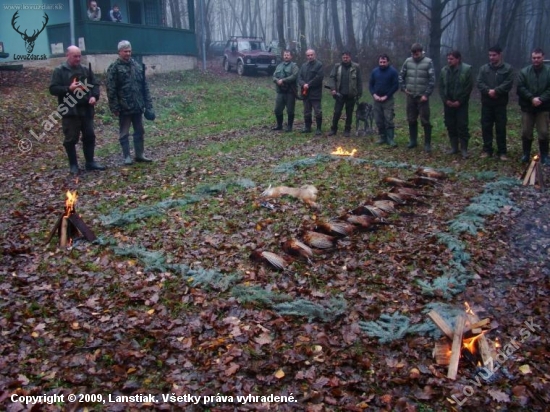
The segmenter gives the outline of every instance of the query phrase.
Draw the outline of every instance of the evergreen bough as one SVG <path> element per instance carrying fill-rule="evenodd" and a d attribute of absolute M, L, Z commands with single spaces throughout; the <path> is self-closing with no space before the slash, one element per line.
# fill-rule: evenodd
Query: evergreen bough
<path fill-rule="evenodd" d="M 375 321 L 362 321 L 358 322 L 361 330 L 371 337 L 378 338 L 380 343 L 387 343 L 404 337 L 409 332 L 410 322 L 408 317 L 400 314 L 399 312 L 395 312 L 391 315 L 385 313 L 380 316 L 379 320 Z"/>
<path fill-rule="evenodd" d="M 314 319 L 317 319 L 323 322 L 332 322 L 347 311 L 347 302 L 342 298 L 331 298 L 324 306 L 304 299 L 298 299 L 290 302 L 280 303 L 273 306 L 273 309 L 281 315 L 286 315 L 303 317 L 307 317 L 310 322 Z"/>
<path fill-rule="evenodd" d="M 268 307 L 272 307 L 278 303 L 293 300 L 289 295 L 275 293 L 256 285 L 252 286 L 237 285 L 232 288 L 231 293 L 241 304 L 251 303 L 263 305 Z"/>

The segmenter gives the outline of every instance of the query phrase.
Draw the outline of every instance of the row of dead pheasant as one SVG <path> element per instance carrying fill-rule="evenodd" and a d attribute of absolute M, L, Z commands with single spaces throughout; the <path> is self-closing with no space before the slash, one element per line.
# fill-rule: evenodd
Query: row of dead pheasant
<path fill-rule="evenodd" d="M 380 225 L 387 224 L 385 217 L 396 211 L 396 206 L 405 204 L 409 202 L 418 202 L 423 203 L 423 199 L 429 195 L 417 189 L 427 186 L 435 186 L 442 179 L 446 178 L 445 173 L 426 167 L 421 167 L 415 171 L 416 177 L 406 180 L 390 177 L 383 178 L 382 183 L 392 186 L 391 190 L 377 194 L 373 199 L 341 216 L 336 219 L 328 221 L 318 220 L 312 230 L 302 230 L 300 234 L 301 240 L 296 238 L 290 238 L 281 243 L 281 248 L 289 256 L 282 256 L 273 252 L 261 250 L 253 251 L 250 256 L 252 260 L 265 263 L 278 270 L 283 270 L 296 258 L 305 260 L 310 263 L 314 255 L 320 251 L 326 251 L 336 247 L 338 240 L 349 236 L 358 231 L 372 230 Z M 264 198 L 276 198 L 286 195 L 298 198 L 311 207 L 317 208 L 317 189 L 311 185 L 305 185 L 299 188 L 293 188 L 284 186 L 270 187 L 260 195 Z"/>

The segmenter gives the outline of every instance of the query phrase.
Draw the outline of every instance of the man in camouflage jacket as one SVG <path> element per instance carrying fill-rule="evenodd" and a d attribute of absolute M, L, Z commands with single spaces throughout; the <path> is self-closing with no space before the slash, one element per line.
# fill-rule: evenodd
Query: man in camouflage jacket
<path fill-rule="evenodd" d="M 125 165 L 131 165 L 133 161 L 130 155 L 129 136 L 130 124 L 134 128 L 133 139 L 135 154 L 135 161 L 140 162 L 152 162 L 152 160 L 144 156 L 144 131 L 142 115 L 145 111 L 145 117 L 149 120 L 154 120 L 155 116 L 153 109 L 152 102 L 144 71 L 136 61 L 131 58 L 132 50 L 130 42 L 124 40 L 118 43 L 119 58 L 109 66 L 107 73 L 107 89 L 110 111 L 119 118 L 119 139 L 122 149 Z"/>
<path fill-rule="evenodd" d="M 70 173 L 75 175 L 79 172 L 76 149 L 80 134 L 82 134 L 82 144 L 86 170 L 102 170 L 106 168 L 94 161 L 95 142 L 96 138 L 93 127 L 94 107 L 100 97 L 99 86 L 90 70 L 80 64 L 81 58 L 81 50 L 75 46 L 68 46 L 67 51 L 67 61 L 56 68 L 53 73 L 49 89 L 50 93 L 58 97 L 58 105 L 57 112 L 62 119 L 62 128 L 64 135 L 63 145 L 69 159 Z"/>

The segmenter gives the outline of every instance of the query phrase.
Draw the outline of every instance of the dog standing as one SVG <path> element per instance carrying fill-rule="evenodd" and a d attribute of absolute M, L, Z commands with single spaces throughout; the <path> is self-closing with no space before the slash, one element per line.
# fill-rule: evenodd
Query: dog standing
<path fill-rule="evenodd" d="M 374 119 L 373 106 L 366 102 L 361 102 L 357 104 L 356 115 L 356 136 L 370 134 L 374 133 L 373 123 Z M 360 122 L 364 122 L 364 126 L 360 129 Z"/>

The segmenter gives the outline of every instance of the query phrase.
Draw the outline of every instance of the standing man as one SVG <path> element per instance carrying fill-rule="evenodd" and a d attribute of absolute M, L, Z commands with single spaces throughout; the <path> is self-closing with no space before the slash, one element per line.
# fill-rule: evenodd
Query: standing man
<path fill-rule="evenodd" d="M 68 157 L 70 169 L 70 173 L 76 175 L 79 171 L 76 149 L 80 134 L 82 134 L 82 144 L 86 170 L 105 170 L 105 167 L 94 161 L 95 141 L 95 136 L 93 124 L 94 108 L 100 96 L 99 84 L 89 69 L 81 65 L 81 50 L 75 46 L 69 46 L 66 51 L 67 61 L 56 68 L 53 73 L 49 90 L 51 94 L 58 97 L 58 106 L 57 110 L 62 119 L 62 126 L 64 137 L 63 145 Z"/>
<path fill-rule="evenodd" d="M 133 161 L 130 155 L 129 136 L 130 124 L 134 129 L 133 138 L 136 162 L 153 162 L 144 155 L 144 131 L 142 115 L 145 111 L 146 120 L 154 120 L 155 116 L 152 105 L 152 101 L 146 80 L 144 70 L 136 61 L 131 58 L 132 50 L 130 42 L 123 40 L 118 43 L 118 50 L 119 58 L 109 66 L 107 73 L 107 87 L 109 104 L 111 112 L 119 118 L 119 139 L 122 149 L 125 165 L 131 165 Z"/>
<path fill-rule="evenodd" d="M 519 97 L 519 103 L 522 113 L 522 134 L 523 156 L 521 160 L 525 163 L 529 161 L 533 137 L 533 128 L 536 127 L 538 137 L 541 162 L 544 166 L 550 164 L 548 156 L 549 146 L 548 118 L 550 110 L 550 68 L 544 64 L 544 52 L 539 48 L 535 48 L 531 54 L 531 58 L 532 64 L 522 69 L 519 74 L 518 78 L 517 93 Z"/>
<path fill-rule="evenodd" d="M 399 76 L 397 70 L 392 66 L 390 66 L 390 57 L 386 54 L 381 54 L 378 59 L 379 66 L 372 71 L 369 83 L 369 89 L 374 101 L 374 115 L 380 138 L 377 144 L 387 144 L 393 147 L 397 146 L 394 140 L 394 94 L 399 88 Z"/>
<path fill-rule="evenodd" d="M 444 107 L 444 120 L 448 133 L 451 145 L 451 150 L 447 153 L 452 154 L 458 153 L 459 143 L 463 159 L 468 157 L 469 123 L 468 109 L 470 96 L 473 86 L 472 70 L 471 66 L 462 62 L 461 53 L 457 50 L 453 50 L 447 54 L 447 61 L 448 65 L 442 69 L 439 84 L 439 91 Z"/>
<path fill-rule="evenodd" d="M 296 63 L 292 62 L 292 53 L 288 50 L 283 50 L 283 61 L 277 66 L 273 75 L 273 80 L 276 85 L 277 94 L 274 112 L 276 117 L 277 126 L 271 129 L 274 130 L 283 130 L 283 111 L 286 106 L 288 120 L 286 132 L 291 132 L 292 130 L 295 113 L 296 87 L 296 81 L 299 69 Z"/>
<path fill-rule="evenodd" d="M 492 141 L 493 143 L 493 124 L 495 129 L 497 149 L 497 156 L 503 161 L 508 160 L 507 155 L 506 133 L 507 117 L 507 106 L 514 79 L 514 72 L 511 65 L 503 61 L 502 56 L 502 49 L 497 45 L 488 49 L 489 63 L 481 66 L 477 79 L 477 87 L 481 94 L 481 122 L 483 142 L 483 151 L 480 157 L 485 158 L 492 156 L 493 152 Z"/>
<path fill-rule="evenodd" d="M 431 152 L 431 140 L 432 126 L 430 122 L 430 115 L 429 98 L 433 91 L 435 86 L 435 72 L 432 60 L 424 55 L 422 45 L 416 43 L 411 46 L 411 52 L 412 56 L 406 59 L 400 72 L 399 79 L 401 90 L 407 94 L 407 119 L 409 126 L 409 143 L 407 147 L 410 149 L 417 146 L 418 130 L 418 116 L 424 129 L 424 151 L 428 153 Z"/>
<path fill-rule="evenodd" d="M 324 76 L 322 63 L 316 59 L 316 52 L 312 49 L 307 49 L 306 54 L 307 62 L 301 66 L 298 76 L 298 80 L 299 92 L 303 98 L 304 106 L 304 118 L 305 126 L 301 133 L 310 133 L 312 124 L 312 112 L 315 112 L 316 125 L 317 127 L 315 135 L 321 135 L 322 117 L 321 98 L 322 100 L 322 85 Z"/>
<path fill-rule="evenodd" d="M 329 136 L 336 135 L 339 121 L 344 107 L 346 111 L 346 118 L 344 132 L 344 137 L 350 137 L 351 127 L 355 103 L 361 99 L 363 88 L 360 68 L 357 63 L 352 62 L 350 52 L 344 51 L 341 56 L 341 63 L 337 63 L 333 68 L 330 75 L 330 82 L 331 93 L 335 100 L 334 110 L 331 129 Z"/>

